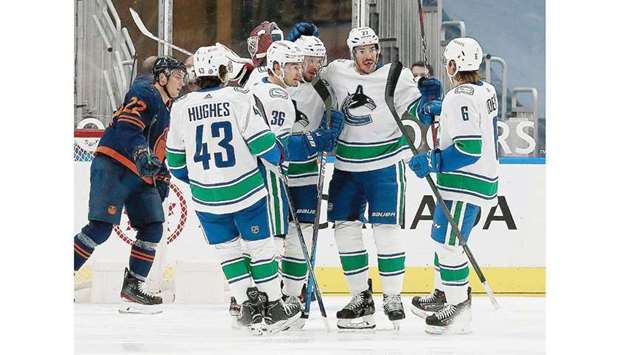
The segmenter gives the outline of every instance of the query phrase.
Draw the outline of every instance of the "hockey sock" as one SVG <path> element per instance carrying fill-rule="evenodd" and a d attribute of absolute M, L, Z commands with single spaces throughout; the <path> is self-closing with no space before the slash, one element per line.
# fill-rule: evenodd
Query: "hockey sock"
<path fill-rule="evenodd" d="M 130 253 L 129 264 L 129 269 L 132 274 L 139 279 L 145 281 L 151 269 L 155 256 L 158 242 L 160 241 L 163 231 L 162 223 L 152 223 L 143 226 L 137 227 L 138 232 Z"/>
<path fill-rule="evenodd" d="M 434 272 L 434 288 L 443 291 L 443 287 L 441 279 L 440 269 L 439 262 L 439 258 L 436 251 L 435 251 L 434 256 L 434 260 L 433 264 Z"/>
<path fill-rule="evenodd" d="M 394 224 L 373 224 L 373 234 L 377 250 L 379 275 L 380 274 L 384 294 L 396 295 L 401 294 L 405 270 L 405 255 L 403 241 L 400 231 L 400 225 Z"/>
<path fill-rule="evenodd" d="M 247 296 L 246 292 L 247 288 L 252 287 L 252 280 L 249 268 L 249 264 L 242 252 L 242 246 L 240 238 L 237 238 L 231 241 L 217 244 L 215 246 L 221 264 L 222 270 L 228 282 L 230 290 L 236 301 L 240 304 L 247 300 Z"/>
<path fill-rule="evenodd" d="M 351 294 L 356 295 L 368 289 L 368 253 L 364 245 L 362 233 L 362 223 L 358 221 L 335 221 L 335 238 L 340 257 L 341 263 Z"/>
<path fill-rule="evenodd" d="M 258 289 L 266 293 L 270 302 L 280 299 L 282 295 L 277 262 L 275 259 L 275 248 L 273 238 L 266 238 L 266 239 L 251 241 L 246 241 L 247 250 L 250 254 L 252 259 L 250 265 L 250 271 L 253 279 Z"/>
<path fill-rule="evenodd" d="M 469 284 L 469 272 L 468 261 L 462 247 L 460 246 L 448 246 L 444 244 L 436 243 L 436 252 L 438 256 L 442 286 L 446 297 L 447 303 L 455 305 L 464 301 L 468 298 L 467 291 Z"/>
<path fill-rule="evenodd" d="M 95 248 L 107 240 L 112 230 L 112 224 L 96 221 L 89 221 L 89 224 L 82 228 L 81 232 L 74 236 L 74 271 L 79 270 L 92 254 Z"/>
<path fill-rule="evenodd" d="M 296 228 L 290 228 L 285 240 L 284 249 L 284 253 L 281 264 L 283 283 L 284 283 L 283 294 L 296 297 L 300 295 L 302 290 L 303 286 L 308 270 Z M 311 245 L 313 224 L 305 223 L 300 223 L 301 228 L 308 251 L 310 251 Z"/>

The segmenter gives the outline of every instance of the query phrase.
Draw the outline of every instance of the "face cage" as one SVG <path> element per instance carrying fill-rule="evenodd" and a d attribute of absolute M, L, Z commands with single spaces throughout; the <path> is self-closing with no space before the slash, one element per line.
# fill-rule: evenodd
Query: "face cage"
<path fill-rule="evenodd" d="M 260 36 L 264 35 L 264 31 L 260 31 L 258 35 L 251 36 L 247 38 L 248 52 L 253 59 L 257 54 L 258 48 L 259 46 Z M 283 32 L 278 28 L 276 28 L 271 31 L 271 38 L 272 42 L 283 40 Z"/>

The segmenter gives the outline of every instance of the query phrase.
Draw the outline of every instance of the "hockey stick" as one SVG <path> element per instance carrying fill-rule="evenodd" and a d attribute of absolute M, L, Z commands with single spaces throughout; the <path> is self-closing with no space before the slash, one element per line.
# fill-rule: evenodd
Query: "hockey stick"
<path fill-rule="evenodd" d="M 429 67 L 427 53 L 427 48 L 425 35 L 422 5 L 422 0 L 418 0 L 418 11 L 420 26 L 420 31 L 422 48 L 423 62 L 426 69 L 428 70 Z M 433 121 L 426 129 L 422 129 L 422 142 L 426 144 L 426 133 L 430 127 L 432 135 L 433 143 L 433 148 L 436 148 L 437 140 L 437 128 L 433 117 Z"/>
<path fill-rule="evenodd" d="M 319 157 L 319 178 L 317 184 L 317 202 L 315 210 L 315 216 L 313 224 L 313 231 L 310 257 L 311 267 L 314 268 L 316 256 L 316 251 L 318 239 L 322 199 L 322 195 L 324 182 L 325 166 L 327 158 L 327 152 L 322 152 Z M 328 113 L 332 105 L 332 101 L 331 94 L 325 82 L 319 78 L 313 85 L 314 88 L 324 102 L 325 109 Z M 312 283 L 309 278 L 305 294 L 305 304 L 304 311 L 308 316 L 312 300 L 311 298 L 312 292 Z M 327 115 L 327 126 L 330 127 L 330 117 Z"/>
<path fill-rule="evenodd" d="M 306 264 L 309 270 L 310 276 L 314 285 L 314 294 L 317 300 L 326 329 L 329 333 L 330 329 L 326 312 L 317 280 L 310 260 L 310 256 L 304 239 L 302 230 L 296 215 L 296 210 L 292 201 L 286 177 L 280 172 L 278 167 L 262 159 L 261 159 L 266 169 L 276 175 L 284 185 L 284 191 L 288 201 L 289 211 L 293 219 L 304 256 Z"/>
<path fill-rule="evenodd" d="M 431 176 L 427 174 L 426 179 L 437 201 L 445 215 L 457 237 L 478 277 L 495 309 L 499 309 L 499 305 L 495 297 L 493 292 L 468 246 L 462 236 L 457 224 L 453 219 Z M 386 85 L 385 100 L 392 115 L 414 155 L 418 153 L 412 137 L 407 132 L 396 111 L 394 104 L 394 95 L 397 82 L 403 67 L 399 61 L 392 63 L 389 72 Z"/>
<path fill-rule="evenodd" d="M 137 12 L 131 8 L 129 8 L 130 13 L 136 25 L 142 34 L 151 39 L 157 42 L 168 46 L 180 52 L 189 56 L 194 54 L 190 52 L 171 43 L 161 39 L 155 36 L 147 29 Z"/>

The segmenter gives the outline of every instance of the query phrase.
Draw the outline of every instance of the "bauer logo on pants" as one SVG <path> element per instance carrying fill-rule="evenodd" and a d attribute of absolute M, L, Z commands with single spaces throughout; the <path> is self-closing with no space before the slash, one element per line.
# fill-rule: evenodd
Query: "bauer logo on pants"
<path fill-rule="evenodd" d="M 166 239 L 166 243 L 170 244 L 180 235 L 184 228 L 186 223 L 188 210 L 186 200 L 181 191 L 173 182 L 170 186 L 171 193 L 164 203 L 163 206 L 165 218 L 163 235 Z M 119 225 L 114 225 L 114 231 L 122 240 L 131 245 L 133 245 L 137 231 L 130 225 L 125 209 L 123 209 L 123 213 L 121 217 L 121 221 Z"/>

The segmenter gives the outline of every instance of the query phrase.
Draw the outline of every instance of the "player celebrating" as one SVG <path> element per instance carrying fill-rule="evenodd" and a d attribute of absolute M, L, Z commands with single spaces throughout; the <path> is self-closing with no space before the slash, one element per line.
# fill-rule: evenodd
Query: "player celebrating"
<path fill-rule="evenodd" d="M 282 147 L 286 147 L 296 116 L 294 105 L 286 88 L 298 86 L 301 79 L 301 65 L 304 59 L 302 52 L 295 44 L 289 41 L 276 41 L 270 46 L 267 55 L 268 77 L 250 87 L 256 100 L 259 111 L 263 112 L 271 131 L 275 133 L 278 140 Z M 284 189 L 283 182 L 279 180 L 275 173 L 268 171 L 261 164 L 261 171 L 263 172 L 269 194 L 269 207 L 272 233 L 277 238 L 283 239 L 288 230 L 288 203 Z"/>
<path fill-rule="evenodd" d="M 407 144 L 398 127 L 393 120 L 384 99 L 385 86 L 390 65 L 379 66 L 379 41 L 374 31 L 369 26 L 351 29 L 347 41 L 352 60 L 335 60 L 320 74 L 332 87 L 345 118 L 345 126 L 337 142 L 335 169 L 329 187 L 328 220 L 335 222 L 335 237 L 343 269 L 353 298 L 337 315 L 339 328 L 375 328 L 374 304 L 368 284 L 368 254 L 362 238 L 362 205 L 368 204 L 368 220 L 373 226 L 373 234 L 377 251 L 379 273 L 382 281 L 384 312 L 398 329 L 398 324 L 405 316 L 400 296 L 405 268 L 404 241 L 399 230 L 404 224 L 404 208 L 406 181 L 404 159 L 410 156 Z M 420 95 L 409 69 L 403 69 L 395 93 L 395 105 L 400 117 L 405 111 L 416 117 L 417 111 L 428 105 L 419 105 L 418 99 Z"/>
<path fill-rule="evenodd" d="M 287 154 L 288 168 L 287 172 L 289 189 L 307 246 L 311 247 L 312 228 L 315 217 L 317 202 L 317 190 L 318 176 L 317 153 L 332 151 L 343 124 L 343 114 L 333 111 L 329 112 L 331 119 L 331 128 L 326 128 L 322 123 L 327 108 L 311 83 L 316 78 L 326 59 L 326 51 L 322 41 L 315 36 L 302 36 L 294 42 L 301 50 L 304 56 L 302 77 L 303 81 L 296 87 L 289 87 L 287 90 L 291 96 L 295 105 L 297 117 L 293 126 L 293 133 L 289 139 L 287 147 Z M 299 297 L 308 271 L 297 233 L 297 229 L 291 228 L 285 238 L 284 251 L 282 262 L 283 292 L 288 302 L 299 303 Z M 303 320 L 296 325 L 303 327 Z"/>
<path fill-rule="evenodd" d="M 164 217 L 162 202 L 168 195 L 170 176 L 164 166 L 166 136 L 170 120 L 169 111 L 170 106 L 183 87 L 186 69 L 182 63 L 172 57 L 158 57 L 154 63 L 152 80 L 136 82 L 129 90 L 122 105 L 114 114 L 112 122 L 101 138 L 91 166 L 88 224 L 74 237 L 74 270 L 77 271 L 92 254 L 97 246 L 105 242 L 110 235 L 114 224 L 119 224 L 125 206 L 131 226 L 137 230 L 136 240 L 131 249 L 128 269 L 126 268 L 121 294 L 122 298 L 131 303 L 121 308 L 120 312 L 160 312 L 150 306 L 162 303 L 162 299 L 145 291 L 144 284 L 153 263 L 157 245 L 162 237 Z"/>
<path fill-rule="evenodd" d="M 221 45 L 199 48 L 194 56 L 194 69 L 198 77 L 199 91 L 187 94 L 174 105 L 171 114 L 171 123 L 167 147 L 168 164 L 174 176 L 190 185 L 195 209 L 209 243 L 215 245 L 221 261 L 222 268 L 234 297 L 242 304 L 239 322 L 257 332 L 265 329 L 273 334 L 285 328 L 301 316 L 301 307 L 283 303 L 273 240 L 270 233 L 265 186 L 255 158 L 259 157 L 275 165 L 279 165 L 281 152 L 274 135 L 254 108 L 252 96 L 246 90 L 225 86 L 228 81 L 227 69 L 232 66 L 228 51 Z M 244 259 L 241 248 L 241 238 L 245 243 L 245 247 L 251 258 L 249 265 Z M 264 316 L 265 328 L 260 325 Z"/>
<path fill-rule="evenodd" d="M 478 71 L 483 57 L 482 50 L 477 41 L 471 38 L 455 38 L 447 45 L 444 52 L 447 73 L 455 86 L 445 95 L 439 120 L 440 125 L 439 148 L 431 151 L 418 154 L 410 160 L 409 166 L 421 179 L 432 172 L 437 173 L 437 187 L 441 192 L 452 217 L 457 224 L 466 242 L 482 206 L 495 205 L 498 186 L 497 130 L 497 100 L 495 88 L 488 83 L 482 82 Z M 442 209 L 436 205 L 431 237 L 435 242 L 434 265 L 439 272 L 435 272 L 435 289 L 432 295 L 423 297 L 413 297 L 412 308 L 415 314 L 423 316 L 435 311 L 426 317 L 427 333 L 464 333 L 470 331 L 471 315 L 471 299 L 468 289 L 468 261 Z"/>

